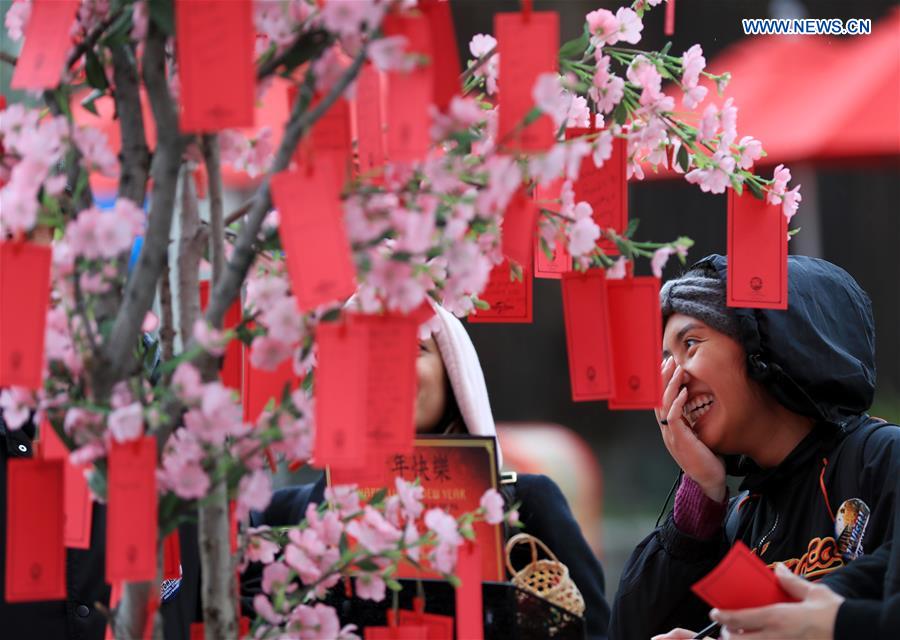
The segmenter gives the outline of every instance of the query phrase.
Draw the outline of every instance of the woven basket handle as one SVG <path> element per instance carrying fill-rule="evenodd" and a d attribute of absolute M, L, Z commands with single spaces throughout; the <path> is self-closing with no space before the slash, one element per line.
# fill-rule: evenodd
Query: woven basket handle
<path fill-rule="evenodd" d="M 519 544 L 526 543 L 530 545 L 532 558 L 531 565 L 537 564 L 537 549 L 536 545 L 539 545 L 546 555 L 555 562 L 559 562 L 555 554 L 538 538 L 526 533 L 519 533 L 509 539 L 506 545 L 506 566 L 511 575 L 515 575 L 519 572 L 513 566 L 511 560 L 511 553 L 514 547 Z"/>

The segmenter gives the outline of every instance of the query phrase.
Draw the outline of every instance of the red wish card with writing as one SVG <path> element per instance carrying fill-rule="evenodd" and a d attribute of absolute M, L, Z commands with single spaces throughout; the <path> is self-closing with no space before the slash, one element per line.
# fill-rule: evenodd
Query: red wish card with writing
<path fill-rule="evenodd" d="M 609 399 L 614 391 L 614 377 L 612 367 L 612 347 L 610 339 L 609 316 L 605 270 L 593 269 L 584 273 L 572 272 L 563 275 L 561 281 L 572 397 L 574 401 L 583 401 Z"/>
<path fill-rule="evenodd" d="M 609 409 L 649 409 L 658 407 L 662 393 L 662 382 L 659 364 L 662 350 L 661 341 L 661 314 L 659 302 L 659 279 L 654 277 L 630 277 L 620 280 L 607 280 L 607 299 L 609 308 L 615 390 L 608 403 Z"/>
<path fill-rule="evenodd" d="M 317 361 L 314 390 L 316 413 L 316 423 L 314 463 L 318 466 L 330 465 L 336 468 L 360 468 L 366 461 L 366 451 L 360 444 L 365 440 L 366 420 L 366 387 L 368 376 L 366 365 L 367 332 L 362 325 L 348 322 L 320 323 L 316 330 Z"/>
<path fill-rule="evenodd" d="M 712 607 L 728 610 L 752 608 L 795 601 L 781 586 L 772 570 L 741 541 L 737 541 L 728 553 L 712 571 L 692 586 L 692 591 Z"/>
<path fill-rule="evenodd" d="M 367 63 L 362 67 L 357 81 L 354 113 L 357 139 L 357 149 L 360 172 L 365 174 L 381 169 L 385 160 L 385 150 L 384 127 L 382 104 L 385 97 L 382 74 L 373 64 Z"/>
<path fill-rule="evenodd" d="M 462 583 L 456 589 L 456 606 L 457 640 L 483 640 L 483 610 L 482 589 L 480 569 L 481 565 L 481 551 L 477 540 L 466 542 L 458 548 L 458 556 L 456 570 L 456 575 Z"/>
<path fill-rule="evenodd" d="M 268 371 L 251 366 L 249 355 L 249 349 L 244 349 L 244 370 L 242 396 L 243 402 L 243 420 L 254 424 L 272 399 L 276 405 L 280 404 L 286 384 L 294 389 L 300 385 L 300 378 L 293 373 L 293 360 L 289 358 L 283 362 L 273 371 Z"/>
<path fill-rule="evenodd" d="M 226 348 L 221 364 L 220 373 L 223 385 L 227 387 L 238 391 L 242 390 L 242 343 L 236 338 L 230 341 Z M 232 329 L 240 325 L 242 314 L 241 302 L 239 297 L 227 310 L 223 319 L 223 329 Z M 209 300 L 211 284 L 209 280 L 200 281 L 200 298 L 201 310 L 205 312 Z"/>
<path fill-rule="evenodd" d="M 628 198 L 626 165 L 627 159 L 627 141 L 621 138 L 614 138 L 612 155 L 598 169 L 590 157 L 586 157 L 581 164 L 579 175 L 573 186 L 576 202 L 585 201 L 592 206 L 593 212 L 592 216 L 596 224 L 605 232 L 611 228 L 621 235 L 625 232 L 628 222 Z M 602 236 L 597 245 L 608 254 L 619 254 L 616 244 Z M 593 129 L 571 128 L 566 131 L 567 138 L 576 138 L 593 132 Z"/>
<path fill-rule="evenodd" d="M 424 626 L 426 632 L 420 637 L 424 640 L 453 640 L 454 619 L 450 616 L 429 613 L 425 613 L 424 603 L 421 598 L 414 598 L 413 602 L 414 610 L 412 611 L 403 609 L 399 610 L 399 620 L 401 624 Z"/>
<path fill-rule="evenodd" d="M 349 242 L 345 228 L 339 188 L 332 164 L 324 163 L 311 172 L 305 170 L 282 172 L 275 175 L 271 182 L 273 200 L 280 213 L 279 233 L 286 258 L 293 293 L 302 311 L 311 311 L 321 305 L 342 300 L 352 295 L 356 289 L 356 274 Z"/>
<path fill-rule="evenodd" d="M 12 458 L 7 461 L 7 510 L 5 596 L 6 602 L 21 602 L 64 599 L 66 595 L 66 558 L 63 538 L 64 478 L 63 462 L 59 460 Z"/>
<path fill-rule="evenodd" d="M 13 73 L 10 86 L 12 89 L 37 90 L 55 87 L 59 82 L 68 52 L 73 47 L 70 33 L 77 9 L 80 4 L 79 0 L 32 0 L 30 14 L 24 34 L 24 43 Z"/>
<path fill-rule="evenodd" d="M 430 63 L 433 67 L 434 93 L 434 102 L 439 109 L 446 110 L 453 96 L 461 93 L 461 69 L 456 42 L 456 37 L 449 0 L 424 0 L 418 4 L 428 20 L 430 38 L 434 50 L 441 53 L 432 57 Z"/>
<path fill-rule="evenodd" d="M 388 72 L 387 77 L 387 107 L 385 115 L 387 122 L 387 157 L 394 162 L 413 162 L 424 158 L 430 145 L 430 120 L 429 111 L 434 102 L 434 68 L 430 63 L 407 72 Z M 428 21 L 424 16 L 403 16 L 392 14 L 385 19 L 383 29 L 386 36 L 404 36 L 407 40 L 407 53 L 414 53 L 434 60 Z"/>
<path fill-rule="evenodd" d="M 557 12 L 531 12 L 527 19 L 523 13 L 496 13 L 494 22 L 499 58 L 499 92 L 498 96 L 499 124 L 497 139 L 500 147 L 512 151 L 546 151 L 555 143 L 555 133 L 552 119 L 547 114 L 542 114 L 528 126 L 522 127 L 526 117 L 535 105 L 532 93 L 537 79 L 542 73 L 553 73 L 557 72 L 559 43 L 559 20 Z"/>
<path fill-rule="evenodd" d="M 86 549 L 90 547 L 92 524 L 92 510 L 93 502 L 83 469 L 72 464 L 69 460 L 69 451 L 50 424 L 45 419 L 40 426 L 41 457 L 48 460 L 61 460 L 64 468 L 64 543 L 67 548 Z"/>
<path fill-rule="evenodd" d="M 556 240 L 550 258 L 546 255 L 541 245 L 541 236 L 539 232 L 535 237 L 534 256 L 534 278 L 560 279 L 562 274 L 571 270 L 572 261 L 567 249 L 565 235 L 560 233 Z M 544 188 L 539 183 L 535 189 L 535 198 L 537 210 L 546 209 L 558 213 L 561 206 L 560 201 L 562 180 L 556 180 Z M 540 212 L 537 217 L 540 221 Z"/>
<path fill-rule="evenodd" d="M 255 35 L 252 19 L 252 4 L 250 0 L 231 0 L 227 2 L 200 2 L 189 0 L 176 0 L 176 48 L 180 85 L 180 100 L 182 108 L 179 123 L 182 132 L 218 131 L 227 128 L 250 127 L 254 125 L 254 112 L 256 69 L 254 59 Z"/>
<path fill-rule="evenodd" d="M 111 584 L 116 581 L 137 581 L 154 580 L 156 576 L 157 540 L 156 439 L 151 436 L 144 436 L 136 440 L 122 443 L 111 441 L 108 459 L 108 481 L 106 551 L 106 581 Z"/>
<path fill-rule="evenodd" d="M 526 192 L 524 188 L 520 188 L 510 201 L 503 216 L 502 227 L 502 250 L 505 257 L 516 262 L 524 267 L 529 267 L 532 262 L 532 253 L 534 245 L 535 227 L 537 220 L 537 209 L 532 199 Z"/>
<path fill-rule="evenodd" d="M 772 205 L 754 197 L 747 189 L 740 197 L 733 189 L 728 189 L 728 237 L 727 305 L 733 307 L 788 309 L 788 255 L 787 240 L 788 224 L 780 205 Z"/>
<path fill-rule="evenodd" d="M 3 311 L 0 315 L 0 387 L 19 386 L 36 389 L 41 388 L 46 316 L 49 302 L 50 268 L 52 252 L 50 247 L 24 242 L 0 242 L 0 307 Z"/>
<path fill-rule="evenodd" d="M 490 309 L 480 310 L 468 316 L 468 321 L 474 323 L 483 322 L 506 323 L 531 323 L 533 315 L 532 292 L 533 281 L 530 267 L 522 269 L 522 280 L 512 280 L 509 261 L 507 260 L 492 269 L 487 286 L 479 297 L 490 305 Z"/>

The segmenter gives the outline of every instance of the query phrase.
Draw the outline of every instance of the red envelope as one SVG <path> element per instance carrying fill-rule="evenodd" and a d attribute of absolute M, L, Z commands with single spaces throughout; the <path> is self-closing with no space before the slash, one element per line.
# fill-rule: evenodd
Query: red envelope
<path fill-rule="evenodd" d="M 276 405 L 280 405 L 285 384 L 290 384 L 291 389 L 296 389 L 300 383 L 300 378 L 294 374 L 292 359 L 287 359 L 274 371 L 267 371 L 253 367 L 250 363 L 249 350 L 244 350 L 244 360 L 245 358 L 242 396 L 243 400 L 243 418 L 245 422 L 255 423 L 269 402 L 274 399 Z"/>
<path fill-rule="evenodd" d="M 756 198 L 747 190 L 740 197 L 730 188 L 728 194 L 728 236 L 727 305 L 733 307 L 788 309 L 788 255 L 787 240 L 788 224 L 780 205 L 772 205 Z"/>
<path fill-rule="evenodd" d="M 589 203 L 593 210 L 592 216 L 596 224 L 605 232 L 611 227 L 620 235 L 624 233 L 628 224 L 628 199 L 626 163 L 627 159 L 627 142 L 621 138 L 614 138 L 612 155 L 598 170 L 590 157 L 586 157 L 581 164 L 579 175 L 573 186 L 576 202 L 585 201 Z M 616 244 L 602 236 L 597 245 L 606 253 L 613 255 L 619 254 Z M 566 130 L 567 139 L 576 138 L 595 131 L 592 129 L 570 128 Z"/>
<path fill-rule="evenodd" d="M 52 252 L 50 247 L 26 242 L 0 242 L 0 307 L 3 311 L 0 315 L 0 387 L 20 386 L 38 390 L 42 384 L 46 316 L 49 302 L 50 268 Z"/>
<path fill-rule="evenodd" d="M 252 4 L 250 0 L 231 0 L 227 2 L 198 2 L 190 0 L 175 0 L 176 49 L 180 87 L 181 110 L 179 124 L 182 132 L 217 131 L 228 128 L 250 127 L 254 126 L 254 111 L 256 72 L 254 52 L 255 44 L 255 30 L 253 24 Z"/>
<path fill-rule="evenodd" d="M 651 409 L 659 406 L 662 390 L 662 382 L 659 365 L 662 349 L 661 340 L 662 332 L 659 299 L 660 279 L 652 277 L 630 277 L 620 280 L 607 280 L 607 296 L 610 319 L 615 390 L 608 403 L 609 409 Z"/>
<path fill-rule="evenodd" d="M 745 609 L 796 601 L 781 586 L 773 571 L 741 541 L 737 541 L 728 553 L 712 571 L 692 586 L 692 591 L 712 607 L 726 610 Z"/>
<path fill-rule="evenodd" d="M 367 332 L 359 325 L 343 322 L 339 323 L 320 323 L 316 330 L 317 362 L 314 387 L 316 414 L 316 425 L 314 459 L 317 466 L 329 465 L 340 468 L 354 468 L 363 466 L 366 461 L 366 453 L 359 443 L 363 441 L 366 427 L 365 387 L 368 376 L 365 366 Z"/>
<path fill-rule="evenodd" d="M 423 159 L 430 146 L 430 108 L 434 103 L 434 70 L 431 65 L 425 65 L 408 72 L 388 72 L 387 77 L 387 107 L 385 115 L 387 120 L 387 156 L 393 162 L 413 162 Z M 428 20 L 423 16 L 402 16 L 394 14 L 387 17 L 382 25 L 386 36 L 402 35 L 407 38 L 407 51 L 425 56 L 433 61 L 435 54 L 429 39 L 430 34 Z"/>
<path fill-rule="evenodd" d="M 242 391 L 242 355 L 243 345 L 236 337 L 227 345 L 220 369 L 220 373 L 223 385 L 227 387 L 238 391 Z M 240 299 L 238 299 L 227 309 L 223 319 L 223 329 L 233 329 L 241 323 L 242 311 Z M 200 282 L 200 300 L 201 310 L 205 313 L 209 301 L 211 281 L 205 280 Z"/>
<path fill-rule="evenodd" d="M 485 289 L 479 297 L 490 305 L 490 310 L 479 310 L 468 316 L 468 321 L 475 323 L 484 322 L 507 323 L 531 323 L 533 314 L 532 291 L 533 280 L 530 267 L 523 269 L 523 276 L 521 281 L 511 280 L 509 262 L 505 261 L 492 269 L 489 281 Z"/>
<path fill-rule="evenodd" d="M 357 81 L 355 107 L 354 111 L 356 127 L 357 145 L 360 172 L 364 174 L 380 170 L 384 163 L 385 157 L 384 123 L 382 113 L 382 103 L 385 97 L 385 92 L 382 85 L 382 75 L 373 64 L 365 64 L 361 70 Z"/>
<path fill-rule="evenodd" d="M 572 272 L 562 275 L 562 293 L 570 377 L 573 401 L 583 401 L 607 399 L 614 394 L 614 376 L 612 366 L 612 349 L 609 327 L 609 314 L 605 273 L 604 269 L 592 269 L 585 273 Z"/>
<path fill-rule="evenodd" d="M 37 90 L 55 87 L 59 83 L 68 53 L 73 45 L 70 33 L 77 10 L 80 4 L 79 0 L 33 0 L 24 36 L 24 43 L 13 73 L 10 85 L 10 89 Z"/>
<path fill-rule="evenodd" d="M 468 541 L 458 548 L 456 575 L 462 583 L 456 589 L 456 640 L 483 640 L 483 622 L 484 624 L 481 574 L 481 552 L 477 542 Z"/>
<path fill-rule="evenodd" d="M 180 543 L 177 529 L 167 535 L 163 543 L 163 579 L 176 579 L 181 577 L 180 548 Z"/>
<path fill-rule="evenodd" d="M 534 250 L 534 278 L 560 279 L 563 273 L 570 271 L 572 267 L 572 259 L 568 252 L 565 235 L 560 233 L 556 241 L 551 258 L 547 257 L 541 247 L 539 232 L 535 237 Z M 546 187 L 537 185 L 535 189 L 535 198 L 539 218 L 541 209 L 547 209 L 558 213 L 560 209 L 560 203 L 556 202 L 560 197 L 560 192 L 562 184 L 562 180 L 557 180 Z"/>
<path fill-rule="evenodd" d="M 43 421 L 40 426 L 41 455 L 45 460 L 62 460 L 64 472 L 64 543 L 67 548 L 89 549 L 91 541 L 93 500 L 82 468 L 73 465 L 69 460 L 69 451 L 48 422 Z"/>
<path fill-rule="evenodd" d="M 419 2 L 419 7 L 424 13 L 429 25 L 430 39 L 433 44 L 433 49 L 441 54 L 433 56 L 430 63 L 433 67 L 434 89 L 434 100 L 437 107 L 442 110 L 446 110 L 453 96 L 461 93 L 461 86 L 460 77 L 462 73 L 457 48 L 456 37 L 450 4 L 449 0 L 424 0 Z"/>
<path fill-rule="evenodd" d="M 399 610 L 399 620 L 401 625 L 417 625 L 425 628 L 425 633 L 420 637 L 424 640 L 452 640 L 454 617 L 428 613 L 424 612 L 424 602 L 419 598 L 414 598 L 413 611 L 403 609 Z"/>
<path fill-rule="evenodd" d="M 5 598 L 7 602 L 22 602 L 66 599 L 66 557 L 63 537 L 64 477 L 63 463 L 59 460 L 12 458 L 7 461 L 7 513 Z"/>
<path fill-rule="evenodd" d="M 312 163 L 328 162 L 333 165 L 336 176 L 342 181 L 346 178 L 352 159 L 352 130 L 351 103 L 346 99 L 340 96 L 313 126 L 308 136 L 296 148 L 292 159 L 300 166 Z M 291 110 L 299 94 L 297 86 L 290 86 L 287 92 Z M 313 106 L 323 98 L 320 94 L 313 101 Z"/>
<path fill-rule="evenodd" d="M 532 199 L 527 195 L 524 188 L 520 188 L 510 201 L 504 214 L 502 225 L 502 250 L 505 257 L 516 262 L 524 267 L 529 267 L 532 263 L 532 253 L 534 245 L 535 227 L 537 220 L 537 210 Z"/>
<path fill-rule="evenodd" d="M 340 301 L 351 296 L 356 291 L 356 274 L 350 246 L 345 229 L 339 189 L 332 165 L 325 163 L 311 171 L 288 171 L 277 174 L 272 178 L 271 187 L 273 200 L 280 213 L 279 233 L 286 258 L 292 289 L 301 311 L 310 311 L 323 304 Z"/>
<path fill-rule="evenodd" d="M 527 20 L 523 13 L 496 13 L 494 20 L 494 30 L 498 42 L 497 49 L 499 56 L 499 93 L 498 97 L 499 125 L 497 138 L 499 146 L 507 151 L 532 152 L 546 151 L 555 143 L 555 133 L 552 119 L 545 113 L 526 127 L 519 128 L 534 105 L 532 94 L 535 83 L 540 74 L 557 71 L 559 44 L 559 20 L 557 12 L 531 12 Z"/>
<path fill-rule="evenodd" d="M 108 459 L 107 525 L 106 540 L 106 581 L 111 584 L 116 581 L 147 581 L 156 579 L 156 567 L 158 534 L 157 521 L 156 454 L 156 439 L 150 435 L 124 443 L 111 442 Z"/>

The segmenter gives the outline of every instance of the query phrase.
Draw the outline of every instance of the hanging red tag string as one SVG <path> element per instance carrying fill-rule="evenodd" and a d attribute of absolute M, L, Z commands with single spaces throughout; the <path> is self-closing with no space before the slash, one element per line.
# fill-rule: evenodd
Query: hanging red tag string
<path fill-rule="evenodd" d="M 671 37 L 674 33 L 675 11 L 675 0 L 667 0 L 664 29 L 664 34 Z"/>
<path fill-rule="evenodd" d="M 521 0 L 521 4 L 523 19 L 526 24 L 530 21 L 532 9 L 532 0 Z"/>

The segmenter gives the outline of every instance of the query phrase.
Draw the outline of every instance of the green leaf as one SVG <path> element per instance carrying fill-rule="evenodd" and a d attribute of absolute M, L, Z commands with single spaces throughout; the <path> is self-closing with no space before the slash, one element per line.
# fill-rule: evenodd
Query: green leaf
<path fill-rule="evenodd" d="M 385 582 L 386 586 L 391 590 L 397 592 L 402 591 L 402 586 L 397 580 L 391 579 L 387 579 Z"/>
<path fill-rule="evenodd" d="M 88 480 L 88 485 L 93 493 L 102 500 L 105 500 L 107 492 L 107 480 L 105 474 L 95 469 L 88 473 L 87 482 Z"/>
<path fill-rule="evenodd" d="M 385 499 L 388 493 L 386 488 L 382 488 L 373 495 L 369 502 L 370 505 L 376 505 L 382 503 Z"/>
<path fill-rule="evenodd" d="M 581 58 L 589 43 L 589 38 L 587 33 L 585 30 L 580 37 L 568 41 L 560 48 L 559 55 L 559 59 L 576 58 Z"/>
<path fill-rule="evenodd" d="M 613 113 L 613 118 L 615 122 L 621 126 L 625 124 L 627 120 L 628 115 L 628 111 L 623 99 L 616 107 Z"/>
<path fill-rule="evenodd" d="M 690 159 L 688 151 L 685 145 L 681 145 L 676 155 L 676 162 L 683 171 L 687 172 L 690 166 Z"/>
<path fill-rule="evenodd" d="M 746 184 L 752 195 L 758 199 L 763 200 L 765 196 L 764 192 L 758 183 L 754 180 L 747 180 Z"/>
<path fill-rule="evenodd" d="M 174 35 L 175 30 L 174 23 L 174 12 L 172 0 L 149 0 L 149 16 L 152 22 L 162 31 L 168 35 Z"/>
<path fill-rule="evenodd" d="M 743 195 L 743 184 L 741 180 L 736 176 L 732 175 L 730 179 L 732 187 L 738 196 Z"/>
<path fill-rule="evenodd" d="M 670 51 L 672 46 L 672 42 L 670 41 L 665 44 L 665 46 L 660 50 L 659 54 L 661 57 L 667 55 L 669 51 Z"/>
<path fill-rule="evenodd" d="M 373 560 L 369 559 L 362 559 L 356 563 L 359 568 L 360 569 L 367 572 L 373 572 L 380 571 L 378 566 Z"/>
<path fill-rule="evenodd" d="M 624 233 L 624 237 L 631 239 L 638 228 L 640 221 L 638 218 L 634 218 L 629 221 L 627 229 Z"/>
<path fill-rule="evenodd" d="M 477 298 L 473 298 L 473 303 L 475 308 L 481 310 L 490 310 L 490 304 L 482 299 L 475 297 Z"/>
<path fill-rule="evenodd" d="M 104 69 L 96 53 L 93 49 L 88 49 L 86 53 L 86 61 L 85 68 L 88 84 L 95 89 L 101 91 L 105 91 L 109 86 Z"/>
<path fill-rule="evenodd" d="M 336 322 L 340 318 L 341 308 L 335 308 L 328 311 L 321 317 L 320 322 Z"/>
<path fill-rule="evenodd" d="M 792 237 L 799 233 L 802 228 L 803 227 L 796 227 L 798 228 L 788 230 L 788 234 L 791 238 Z"/>
<path fill-rule="evenodd" d="M 105 95 L 104 91 L 93 89 L 86 97 L 81 100 L 81 106 L 88 111 L 95 115 L 100 116 L 95 105 L 95 101 L 101 96 Z"/>

